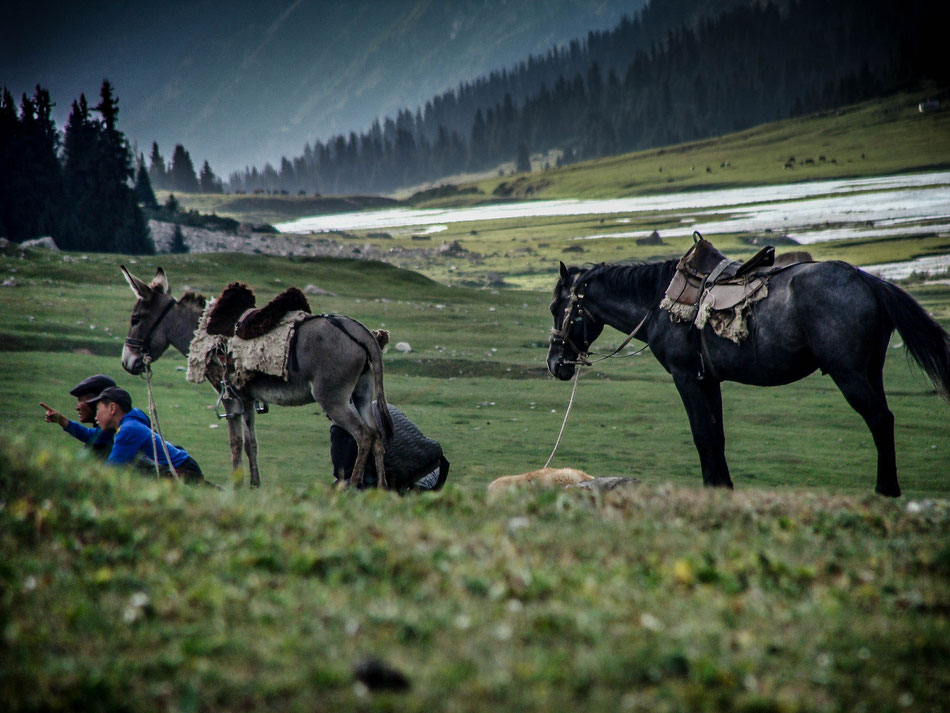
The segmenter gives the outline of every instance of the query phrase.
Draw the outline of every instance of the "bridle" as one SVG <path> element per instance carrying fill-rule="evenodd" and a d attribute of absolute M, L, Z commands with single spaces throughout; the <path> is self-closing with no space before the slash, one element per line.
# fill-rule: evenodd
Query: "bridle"
<path fill-rule="evenodd" d="M 587 322 L 584 318 L 583 302 L 586 283 L 573 286 L 570 293 L 568 305 L 564 308 L 564 315 L 560 327 L 556 329 L 552 329 L 551 338 L 552 343 L 559 343 L 570 347 L 577 355 L 576 360 L 570 362 L 566 361 L 561 363 L 588 365 L 592 364 L 587 358 L 590 345 L 587 330 Z M 570 326 L 579 322 L 583 325 L 583 348 L 579 348 L 570 337 Z"/>
<path fill-rule="evenodd" d="M 172 298 L 153 323 L 143 338 L 139 339 L 137 338 L 127 337 L 124 344 L 131 349 L 137 350 L 143 357 L 150 356 L 149 342 L 165 318 L 177 302 Z"/>
<path fill-rule="evenodd" d="M 560 343 L 569 347 L 574 350 L 577 356 L 575 360 L 571 361 L 563 360 L 561 364 L 570 364 L 586 366 L 614 357 L 627 346 L 653 314 L 656 305 L 652 306 L 643 318 L 614 351 L 593 361 L 588 359 L 591 343 L 588 337 L 588 324 L 584 316 L 583 302 L 587 285 L 586 283 L 580 283 L 571 288 L 568 305 L 564 308 L 564 316 L 560 328 L 552 329 L 551 338 L 552 344 Z M 570 325 L 581 322 L 583 329 L 583 348 L 579 348 L 570 337 Z M 649 346 L 645 346 L 633 354 L 638 354 Z"/>

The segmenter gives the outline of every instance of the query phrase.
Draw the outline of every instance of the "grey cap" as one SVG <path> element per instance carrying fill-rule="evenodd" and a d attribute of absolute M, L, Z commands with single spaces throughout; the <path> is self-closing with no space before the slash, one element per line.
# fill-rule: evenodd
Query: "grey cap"
<path fill-rule="evenodd" d="M 82 381 L 68 393 L 77 398 L 84 395 L 98 395 L 106 388 L 116 386 L 116 382 L 111 378 L 102 374 L 88 377 Z"/>
<path fill-rule="evenodd" d="M 132 410 L 132 400 L 130 394 L 126 391 L 116 386 L 112 386 L 105 389 L 97 396 L 87 400 L 87 403 L 94 404 L 100 401 L 115 402 L 126 414 Z"/>

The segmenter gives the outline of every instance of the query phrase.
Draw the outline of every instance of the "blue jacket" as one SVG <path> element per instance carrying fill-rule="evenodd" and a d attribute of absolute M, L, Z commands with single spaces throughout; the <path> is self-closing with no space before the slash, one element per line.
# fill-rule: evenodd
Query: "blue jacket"
<path fill-rule="evenodd" d="M 106 462 L 115 465 L 133 464 L 137 461 L 154 467 L 154 452 L 150 422 L 146 414 L 140 409 L 135 408 L 124 416 L 114 436 L 113 448 Z M 180 466 L 189 458 L 189 454 L 183 449 L 177 447 L 166 441 L 172 464 L 176 467 Z M 161 442 L 161 438 L 156 434 L 157 455 L 159 467 L 167 467 L 167 461 Z"/>
<path fill-rule="evenodd" d="M 64 429 L 67 433 L 85 444 L 85 449 L 102 458 L 107 458 L 111 451 L 113 446 L 114 430 L 103 431 L 101 428 L 92 428 L 86 427 L 75 421 L 69 421 L 67 425 Z"/>

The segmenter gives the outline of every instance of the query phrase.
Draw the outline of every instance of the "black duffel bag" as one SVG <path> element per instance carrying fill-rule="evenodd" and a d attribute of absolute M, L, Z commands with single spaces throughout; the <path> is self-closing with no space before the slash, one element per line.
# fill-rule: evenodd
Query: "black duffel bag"
<path fill-rule="evenodd" d="M 410 490 L 428 490 L 435 491 L 441 489 L 447 477 L 450 465 L 443 452 L 441 445 L 436 441 L 425 436 L 413 422 L 400 410 L 394 406 L 388 405 L 393 420 L 394 432 L 384 454 L 384 462 L 389 488 L 402 492 Z M 330 428 L 331 456 L 334 477 L 337 481 L 350 479 L 358 450 L 355 439 L 341 427 L 334 425 Z M 369 454 L 361 488 L 377 487 L 378 481 L 374 458 Z M 374 401 L 372 409 L 377 410 L 378 406 Z"/>

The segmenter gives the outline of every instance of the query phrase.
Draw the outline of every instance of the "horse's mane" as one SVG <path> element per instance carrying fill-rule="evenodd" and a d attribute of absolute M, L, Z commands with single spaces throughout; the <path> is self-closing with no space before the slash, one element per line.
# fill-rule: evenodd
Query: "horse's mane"
<path fill-rule="evenodd" d="M 664 291 L 669 284 L 675 270 L 676 260 L 663 261 L 665 262 L 622 264 L 600 263 L 587 268 L 570 268 L 571 274 L 582 273 L 582 280 L 588 284 L 596 280 L 602 284 L 607 290 L 629 295 L 642 302 L 652 302 Z"/>
<path fill-rule="evenodd" d="M 178 300 L 178 304 L 185 308 L 197 313 L 200 317 L 204 310 L 206 305 L 206 298 L 202 295 L 189 290 Z"/>

